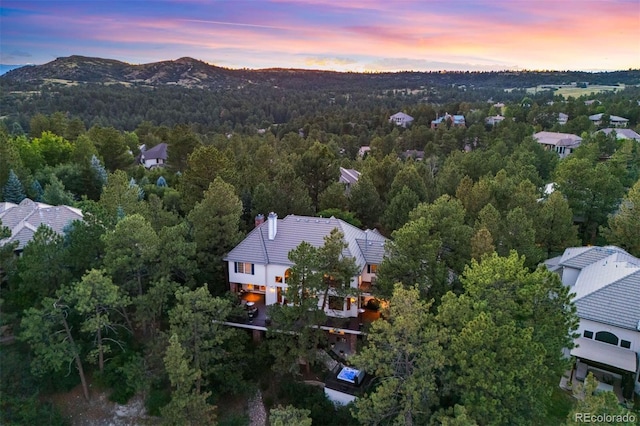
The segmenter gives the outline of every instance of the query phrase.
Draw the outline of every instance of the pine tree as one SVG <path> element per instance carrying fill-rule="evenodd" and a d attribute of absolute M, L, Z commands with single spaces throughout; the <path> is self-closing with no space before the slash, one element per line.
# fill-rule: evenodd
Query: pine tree
<path fill-rule="evenodd" d="M 34 201 L 39 202 L 41 201 L 44 194 L 44 191 L 39 181 L 35 179 L 31 186 L 31 197 Z"/>
<path fill-rule="evenodd" d="M 98 158 L 93 153 L 91 160 L 91 168 L 94 172 L 101 185 L 106 184 L 108 176 L 106 170 Z"/>
<path fill-rule="evenodd" d="M 24 191 L 23 186 L 20 180 L 13 170 L 11 168 L 7 182 L 4 187 L 3 192 L 3 198 L 5 202 L 9 202 L 13 203 L 18 204 L 27 197 Z"/>

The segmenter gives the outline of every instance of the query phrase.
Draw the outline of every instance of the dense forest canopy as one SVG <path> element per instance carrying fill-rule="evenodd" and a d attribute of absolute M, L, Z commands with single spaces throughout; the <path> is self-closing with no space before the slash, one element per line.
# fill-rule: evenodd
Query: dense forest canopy
<path fill-rule="evenodd" d="M 233 416 L 223 402 L 249 396 L 258 388 L 269 393 L 274 425 L 293 417 L 305 424 L 368 424 L 410 420 L 418 424 L 553 424 L 564 421 L 572 403 L 568 401 L 558 417 L 554 390 L 566 366 L 560 350 L 569 344 L 576 318 L 567 293 L 555 276 L 536 266 L 572 245 L 613 243 L 639 257 L 640 142 L 605 133 L 588 116 L 599 113 L 628 118 L 628 128 L 640 131 L 640 94 L 638 70 L 613 73 L 441 73 L 347 74 L 290 70 L 212 70 L 221 77 L 213 88 L 101 82 L 108 69 L 110 79 L 135 71 L 147 80 L 163 66 L 196 66 L 204 73 L 211 66 L 187 58 L 131 71 L 130 65 L 71 57 L 94 66 L 73 83 L 64 76 L 55 81 L 41 69 L 16 70 L 0 78 L 0 201 L 18 203 L 25 199 L 80 208 L 85 220 L 71 223 L 61 235 L 42 225 L 16 258 L 13 244 L 0 245 L 0 288 L 3 329 L 19 340 L 2 348 L 2 375 L 2 423 L 28 424 L 45 415 L 63 425 L 65 421 L 47 402 L 47 395 L 80 384 L 89 399 L 88 379 L 111 391 L 113 400 L 122 401 L 144 393 L 149 411 L 171 424 L 229 422 Z M 390 317 L 374 323 L 355 362 L 382 377 L 393 377 L 355 405 L 337 410 L 325 399 L 299 382 L 299 358 L 323 372 L 315 350 L 323 336 L 298 327 L 301 322 L 320 324 L 315 312 L 306 308 L 275 313 L 297 338 L 268 333 L 263 345 L 253 345 L 248 334 L 220 323 L 238 314 L 237 300 L 229 296 L 224 257 L 254 226 L 256 215 L 269 213 L 334 216 L 364 228 L 376 228 L 390 239 L 374 293 L 390 303 Z M 318 251 L 302 246 L 290 253 L 296 275 L 302 270 L 319 279 L 331 253 L 341 253 L 340 238 L 333 234 Z M 563 160 L 536 142 L 532 134 L 543 130 L 580 135 L 582 145 Z M 526 87 L 575 82 L 624 85 L 617 90 L 565 98 L 551 90 L 528 92 Z M 137 160 L 142 149 L 167 143 L 167 167 L 144 168 Z M 432 129 L 431 121 L 448 113 L 465 116 L 465 126 L 444 125 Z M 359 170 L 360 178 L 347 192 L 339 181 L 340 167 Z M 400 110 L 414 117 L 407 128 L 389 123 L 389 117 Z M 416 365 L 389 370 L 390 355 L 416 359 Z M 500 355 L 503 347 L 519 348 L 491 365 L 489 353 Z M 485 363 L 469 364 L 469 350 L 486 355 Z M 509 392 L 496 394 L 491 381 L 500 381 Z M 498 114 L 505 120 L 491 126 L 484 119 Z M 558 122 L 559 112 L 569 115 L 565 125 Z M 0 225 L 0 240 L 11 233 Z M 555 192 L 543 191 L 553 181 Z"/>

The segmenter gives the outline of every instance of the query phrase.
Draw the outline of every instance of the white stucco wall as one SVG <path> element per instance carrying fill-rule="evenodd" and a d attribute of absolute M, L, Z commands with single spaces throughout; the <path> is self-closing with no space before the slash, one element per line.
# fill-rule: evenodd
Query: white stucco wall
<path fill-rule="evenodd" d="M 631 342 L 630 350 L 636 352 L 640 352 L 640 332 L 616 327 L 585 319 L 581 319 L 577 331 L 582 337 L 584 330 L 592 331 L 594 334 L 600 331 L 606 331 L 616 335 L 619 339 L 623 339 Z"/>
<path fill-rule="evenodd" d="M 254 274 L 236 273 L 235 270 L 234 262 L 228 261 L 229 275 L 229 282 L 241 284 L 252 284 L 255 286 L 265 286 L 265 304 L 270 305 L 278 303 L 278 291 L 279 287 L 283 300 L 287 288 L 286 277 L 286 271 L 291 267 L 288 265 L 282 265 L 272 264 L 266 265 L 254 264 Z M 347 309 L 347 303 L 346 298 L 343 305 L 344 310 L 332 310 L 328 308 L 328 301 L 325 310 L 328 316 L 339 317 L 357 317 L 358 313 L 358 298 L 354 294 L 350 309 Z M 357 289 L 358 285 L 358 280 L 356 276 L 351 283 L 351 287 Z M 321 296 L 319 299 L 319 307 L 323 306 Z M 282 277 L 282 282 L 277 282 L 277 277 Z"/>
<path fill-rule="evenodd" d="M 631 342 L 631 346 L 629 350 L 635 352 L 638 364 L 636 365 L 640 365 L 640 331 L 630 330 L 608 325 L 593 321 L 584 319 L 581 318 L 577 332 L 582 337 L 585 330 L 591 331 L 594 333 L 593 337 L 594 341 L 596 333 L 600 331 L 606 331 L 616 335 L 620 341 L 623 339 Z M 636 373 L 634 382 L 635 386 L 635 392 L 640 394 L 640 373 L 638 370 Z"/>
<path fill-rule="evenodd" d="M 229 277 L 229 281 L 233 283 L 250 284 L 258 285 L 262 286 L 266 285 L 266 270 L 265 265 L 254 264 L 254 274 L 238 273 L 235 272 L 234 262 L 228 262 Z"/>
<path fill-rule="evenodd" d="M 567 267 L 563 267 L 562 276 L 561 275 L 563 284 L 567 285 L 568 286 L 574 286 L 576 282 L 581 270 L 573 268 Z"/>

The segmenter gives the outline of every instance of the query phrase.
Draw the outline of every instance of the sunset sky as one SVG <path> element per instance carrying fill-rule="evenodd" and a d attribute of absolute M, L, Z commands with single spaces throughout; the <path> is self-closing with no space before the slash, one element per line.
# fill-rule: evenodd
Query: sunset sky
<path fill-rule="evenodd" d="M 278 67 L 349 71 L 502 70 L 506 69 L 551 70 L 619 70 L 640 67 L 640 0 L 452 0 L 448 1 L 372 0 L 232 0 L 173 0 L 157 1 L 135 0 L 61 0 L 18 1 L 0 0 L 0 64 L 42 64 L 63 56 L 80 55 L 115 59 L 131 63 L 147 63 L 189 56 L 215 65 L 232 68 L 261 68 Z"/>

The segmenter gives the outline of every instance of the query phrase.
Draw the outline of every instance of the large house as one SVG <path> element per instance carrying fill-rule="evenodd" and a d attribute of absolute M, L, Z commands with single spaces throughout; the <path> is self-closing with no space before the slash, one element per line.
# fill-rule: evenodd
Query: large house
<path fill-rule="evenodd" d="M 577 332 L 580 336 L 575 339 L 576 347 L 569 352 L 576 360 L 572 378 L 582 381 L 590 371 L 601 381 L 601 388 L 614 391 L 620 398 L 631 399 L 634 393 L 640 393 L 640 374 L 639 370 L 640 348 L 640 260 L 614 245 L 605 247 L 579 247 L 567 248 L 562 255 L 545 262 L 547 268 L 559 274 L 564 285 L 570 288 L 580 321 Z"/>
<path fill-rule="evenodd" d="M 251 295 L 265 305 L 282 304 L 286 302 L 286 290 L 292 264 L 288 257 L 289 252 L 297 247 L 304 241 L 316 247 L 324 246 L 324 238 L 337 228 L 343 234 L 347 247 L 341 255 L 355 259 L 359 272 L 351 281 L 351 287 L 365 291 L 363 296 L 357 298 L 355 290 L 352 297 L 339 298 L 331 295 L 325 309 L 328 317 L 357 318 L 361 309 L 369 298 L 366 292 L 375 281 L 376 271 L 383 258 L 386 238 L 375 230 L 362 230 L 334 217 L 328 218 L 289 215 L 279 220 L 276 213 L 270 213 L 266 221 L 260 215 L 256 221 L 256 226 L 224 259 L 228 263 L 230 290 L 234 293 Z M 320 307 L 323 301 L 318 297 Z"/>
<path fill-rule="evenodd" d="M 582 142 L 582 138 L 573 134 L 554 132 L 544 131 L 533 134 L 534 139 L 546 149 L 555 151 L 561 158 L 564 158 L 573 152 Z"/>
<path fill-rule="evenodd" d="M 53 206 L 43 203 L 35 202 L 27 198 L 18 204 L 6 202 L 0 203 L 0 220 L 3 227 L 8 227 L 11 232 L 11 236 L 0 241 L 0 246 L 18 241 L 16 251 L 22 251 L 28 242 L 30 241 L 40 225 L 46 225 L 59 234 L 63 234 L 65 227 L 75 220 L 83 220 L 83 214 L 79 209 L 64 205 L 58 206 Z"/>
<path fill-rule="evenodd" d="M 598 114 L 590 115 L 589 118 L 596 126 L 604 125 L 608 125 L 610 127 L 618 128 L 623 127 L 627 127 L 629 120 L 625 118 L 613 115 L 609 115 L 609 123 L 603 123 L 602 121 L 604 114 L 600 113 Z"/>
<path fill-rule="evenodd" d="M 640 142 L 640 134 L 639 134 L 631 129 L 625 128 L 618 128 L 616 129 L 612 128 L 608 128 L 597 131 L 608 135 L 612 133 L 615 133 L 617 139 L 620 140 L 630 139 L 635 140 Z"/>
<path fill-rule="evenodd" d="M 406 127 L 410 125 L 414 120 L 414 118 L 407 114 L 403 112 L 399 112 L 395 114 L 391 116 L 390 115 L 389 122 L 390 122 L 402 127 Z"/>
<path fill-rule="evenodd" d="M 436 118 L 437 119 L 431 121 L 431 129 L 437 129 L 450 123 L 451 127 L 466 127 L 466 123 L 464 115 L 451 115 L 447 113 L 444 116 Z"/>

